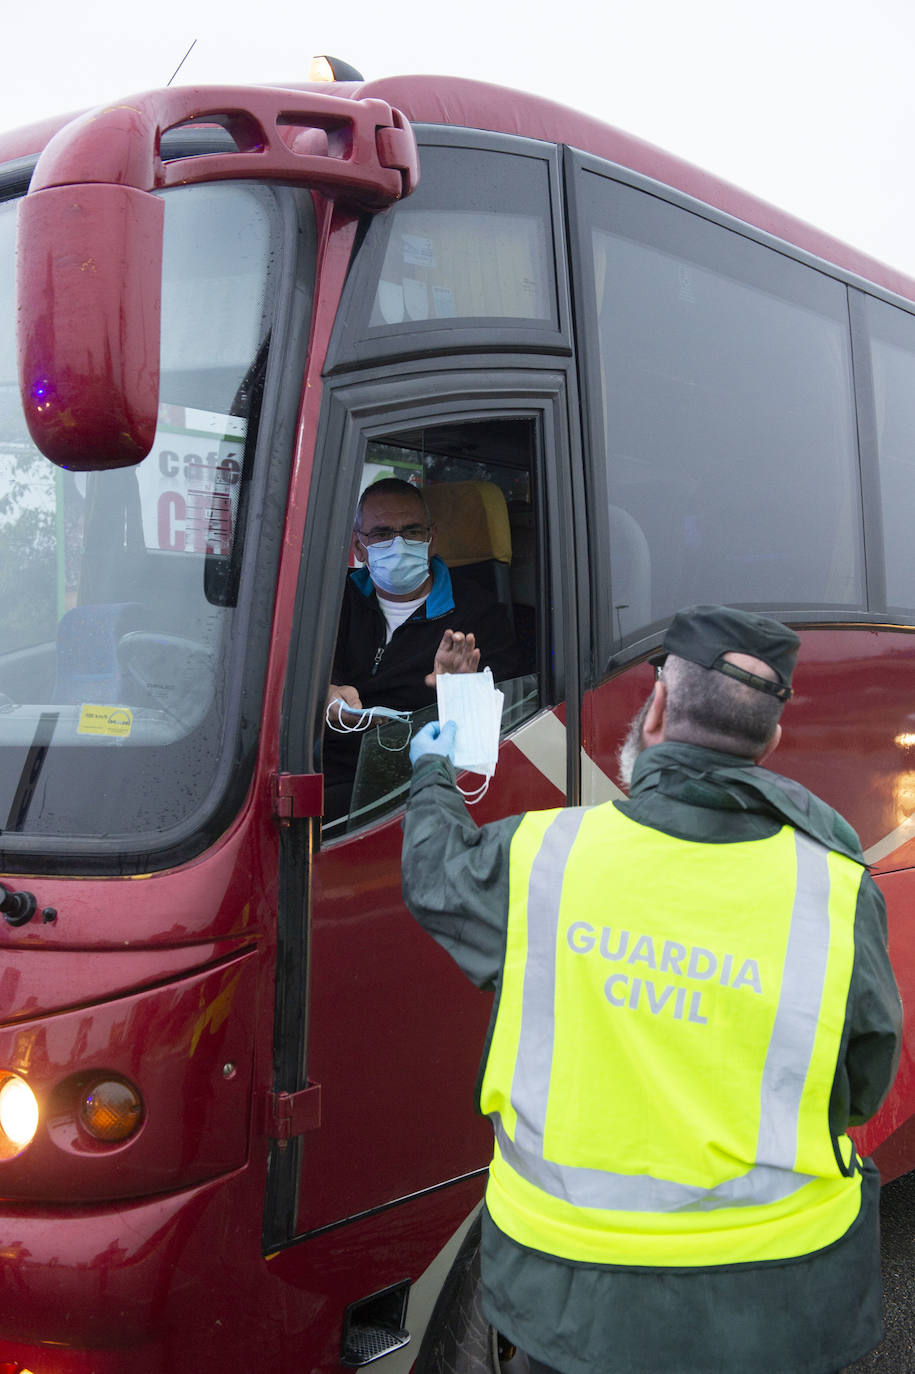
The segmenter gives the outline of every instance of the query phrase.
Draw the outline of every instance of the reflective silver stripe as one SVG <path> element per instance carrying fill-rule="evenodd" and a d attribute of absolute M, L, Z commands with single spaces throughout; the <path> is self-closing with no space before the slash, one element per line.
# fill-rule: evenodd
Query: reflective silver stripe
<path fill-rule="evenodd" d="M 537 1153 L 520 1148 L 507 1134 L 498 1113 L 493 1113 L 491 1119 L 501 1155 L 514 1171 L 549 1195 L 578 1207 L 608 1210 L 667 1213 L 682 1211 L 711 1211 L 727 1207 L 775 1202 L 791 1195 L 812 1178 L 789 1170 L 759 1166 L 710 1190 L 644 1175 L 629 1175 L 578 1166 L 559 1165 Z"/>
<path fill-rule="evenodd" d="M 785 957 L 781 990 L 761 1084 L 761 1114 L 756 1156 L 758 1163 L 785 1169 L 792 1169 L 796 1155 L 801 1101 L 814 1045 L 826 974 L 830 932 L 828 850 L 799 831 L 794 832 L 797 870 L 795 897 Z"/>
<path fill-rule="evenodd" d="M 498 1112 L 491 1115 L 500 1152 L 508 1166 L 549 1195 L 581 1207 L 640 1212 L 706 1211 L 725 1207 L 774 1203 L 802 1188 L 812 1177 L 794 1171 L 801 1103 L 817 1027 L 825 978 L 830 935 L 828 850 L 796 830 L 796 884 L 779 1000 L 761 1082 L 761 1115 L 756 1166 L 710 1190 L 651 1177 L 560 1164 L 544 1158 L 543 1145 L 555 1036 L 555 976 L 560 904 L 566 863 L 585 813 L 578 809 L 560 813 L 548 827 L 531 867 L 528 897 L 528 947 L 524 978 L 520 1037 L 510 1097 L 518 1117 L 513 1140 L 508 1136 Z"/>
<path fill-rule="evenodd" d="M 560 812 L 546 830 L 532 865 L 528 889 L 527 954 L 524 976 L 521 1027 L 511 1098 L 517 1112 L 515 1139 L 520 1148 L 541 1157 L 552 1066 L 554 1034 L 556 952 L 563 878 L 568 856 L 585 814 L 581 810 L 569 809 Z"/>

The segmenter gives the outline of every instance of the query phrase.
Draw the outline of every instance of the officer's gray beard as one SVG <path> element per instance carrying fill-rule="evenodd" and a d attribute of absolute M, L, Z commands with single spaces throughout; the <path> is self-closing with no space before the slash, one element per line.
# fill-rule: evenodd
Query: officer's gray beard
<path fill-rule="evenodd" d="M 619 778 L 623 787 L 628 791 L 631 787 L 632 775 L 637 757 L 645 746 L 641 730 L 652 699 L 650 695 L 629 725 L 625 738 L 618 752 L 618 762 Z"/>

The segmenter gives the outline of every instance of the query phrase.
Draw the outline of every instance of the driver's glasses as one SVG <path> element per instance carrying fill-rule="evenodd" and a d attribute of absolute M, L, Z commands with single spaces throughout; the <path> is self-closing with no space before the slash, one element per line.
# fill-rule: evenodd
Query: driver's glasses
<path fill-rule="evenodd" d="M 410 524 L 399 528 L 384 526 L 376 526 L 369 530 L 356 530 L 365 546 L 390 546 L 398 535 L 408 542 L 415 543 L 427 543 L 431 527 L 421 524 Z"/>

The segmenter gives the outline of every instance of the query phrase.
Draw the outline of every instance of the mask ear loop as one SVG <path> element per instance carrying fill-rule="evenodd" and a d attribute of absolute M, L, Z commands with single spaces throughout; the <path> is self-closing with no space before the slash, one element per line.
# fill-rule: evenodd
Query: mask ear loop
<path fill-rule="evenodd" d="M 409 745 L 412 735 L 412 727 L 410 721 L 407 720 L 402 722 L 407 727 L 407 732 L 403 743 L 395 746 L 388 746 L 383 742 L 381 733 L 382 727 L 380 723 L 376 724 L 376 734 L 378 746 L 386 752 L 390 752 L 399 753 L 404 751 Z"/>
<path fill-rule="evenodd" d="M 465 791 L 458 782 L 455 785 L 468 806 L 476 805 L 485 795 L 488 790 L 491 779 L 491 775 L 485 777 L 481 785 L 476 788 L 472 788 Z"/>
<path fill-rule="evenodd" d="M 336 732 L 345 734 L 358 733 L 368 730 L 371 723 L 371 712 L 361 714 L 359 719 L 351 725 L 344 722 L 341 713 L 341 709 L 351 710 L 341 697 L 337 697 L 327 704 L 325 715 L 325 720 L 327 727 Z M 330 712 L 335 705 L 338 709 L 337 722 L 331 721 Z"/>
<path fill-rule="evenodd" d="M 389 712 L 385 707 L 357 708 L 350 707 L 342 698 L 336 697 L 328 704 L 325 711 L 325 721 L 328 727 L 335 732 L 347 734 L 366 732 L 374 723 L 380 732 L 380 720 L 397 720 L 408 725 L 408 734 L 404 743 L 392 749 L 382 743 L 379 732 L 379 746 L 389 752 L 401 752 L 407 747 L 410 738 L 409 729 L 411 712 Z M 341 709 L 360 716 L 352 725 L 345 723 L 340 713 Z M 331 719 L 330 711 L 333 706 L 338 706 L 337 723 Z"/>

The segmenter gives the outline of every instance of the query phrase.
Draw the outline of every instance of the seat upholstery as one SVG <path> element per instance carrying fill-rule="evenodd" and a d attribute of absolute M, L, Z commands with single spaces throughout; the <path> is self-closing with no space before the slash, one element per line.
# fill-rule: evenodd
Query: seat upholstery
<path fill-rule="evenodd" d="M 124 700 L 124 689 L 117 653 L 118 642 L 128 630 L 136 629 L 142 609 L 137 602 L 83 604 L 66 612 L 59 622 L 57 635 L 56 678 L 52 701 L 57 704 L 115 704 Z"/>
<path fill-rule="evenodd" d="M 436 551 L 452 571 L 459 570 L 490 590 L 512 612 L 512 598 L 509 572 L 512 552 L 510 523 L 504 493 L 494 483 L 482 481 L 429 484 L 423 488 L 423 494 L 436 525 Z"/>

